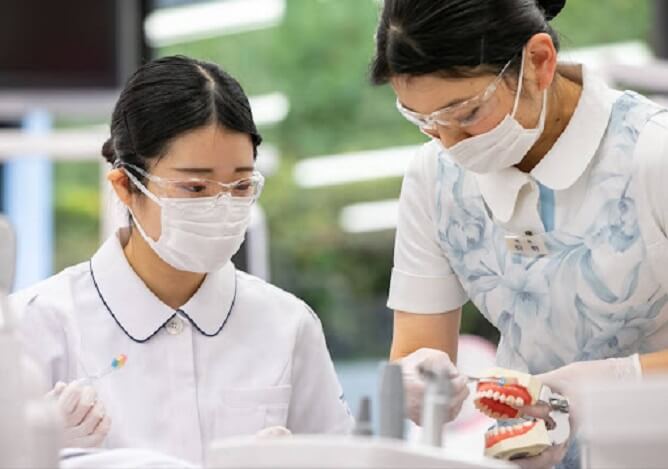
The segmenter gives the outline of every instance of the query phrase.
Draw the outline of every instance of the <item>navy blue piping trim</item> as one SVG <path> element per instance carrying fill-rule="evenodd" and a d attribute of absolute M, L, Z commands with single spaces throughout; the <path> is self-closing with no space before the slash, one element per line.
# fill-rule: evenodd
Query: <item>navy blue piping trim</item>
<path fill-rule="evenodd" d="M 134 337 L 124 328 L 108 305 L 100 290 L 95 277 L 92 265 L 92 260 L 89 260 L 89 267 L 93 283 L 99 297 L 106 309 L 119 327 L 128 338 L 138 343 L 145 343 L 158 333 L 177 313 L 183 314 L 196 329 L 203 335 L 209 337 L 217 336 L 223 329 L 230 317 L 236 301 L 237 287 L 237 282 L 236 271 L 235 274 L 235 286 L 233 299 L 226 317 L 219 329 L 213 334 L 208 334 L 201 329 L 183 310 L 179 309 L 171 316 L 149 336 L 143 339 L 138 339 Z"/>
<path fill-rule="evenodd" d="M 214 337 L 218 335 L 222 331 L 225 326 L 231 315 L 236 301 L 237 287 L 237 277 L 235 271 L 235 279 L 233 299 L 225 319 L 217 331 L 213 334 L 209 334 L 202 330 L 195 322 L 186 312 L 179 308 L 176 312 L 180 313 L 186 317 L 192 325 L 195 328 L 203 335 L 209 337 Z"/>

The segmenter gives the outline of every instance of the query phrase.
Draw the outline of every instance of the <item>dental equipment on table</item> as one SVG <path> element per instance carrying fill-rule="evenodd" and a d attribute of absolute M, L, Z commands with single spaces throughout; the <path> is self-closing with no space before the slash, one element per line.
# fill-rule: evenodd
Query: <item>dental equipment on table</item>
<path fill-rule="evenodd" d="M 390 363 L 381 366 L 378 393 L 378 435 L 374 437 L 371 422 L 371 399 L 367 396 L 362 397 L 355 429 L 352 436 L 317 435 L 294 435 L 288 438 L 261 440 L 251 437 L 235 438 L 217 441 L 211 446 L 207 460 L 207 467 L 249 469 L 288 467 L 295 469 L 315 468 L 324 469 L 390 469 L 437 468 L 441 469 L 506 468 L 514 467 L 505 461 L 489 458 L 482 454 L 464 454 L 442 447 L 444 426 L 446 422 L 449 394 L 449 379 L 444 375 L 424 370 L 424 378 L 427 383 L 423 403 L 422 417 L 423 429 L 421 442 L 405 441 L 406 407 L 402 370 L 399 365 Z"/>

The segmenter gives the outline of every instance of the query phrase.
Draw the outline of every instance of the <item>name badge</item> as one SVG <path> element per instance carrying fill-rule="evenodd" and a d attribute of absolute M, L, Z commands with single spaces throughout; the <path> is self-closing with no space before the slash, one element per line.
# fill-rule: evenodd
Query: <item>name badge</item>
<path fill-rule="evenodd" d="M 535 257 L 547 255 L 549 251 L 546 246 L 542 235 L 535 235 L 531 232 L 527 232 L 523 235 L 508 235 L 504 237 L 508 249 L 513 253 L 531 257 Z"/>

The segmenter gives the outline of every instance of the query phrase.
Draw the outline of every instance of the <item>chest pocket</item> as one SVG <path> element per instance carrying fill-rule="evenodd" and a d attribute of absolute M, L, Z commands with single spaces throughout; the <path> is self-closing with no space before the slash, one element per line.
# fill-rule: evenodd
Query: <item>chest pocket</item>
<path fill-rule="evenodd" d="M 217 411 L 215 438 L 221 438 L 245 435 L 252 435 L 265 428 L 276 426 L 286 426 L 291 392 L 291 385 L 260 388 L 226 388 L 222 390 L 221 404 Z"/>

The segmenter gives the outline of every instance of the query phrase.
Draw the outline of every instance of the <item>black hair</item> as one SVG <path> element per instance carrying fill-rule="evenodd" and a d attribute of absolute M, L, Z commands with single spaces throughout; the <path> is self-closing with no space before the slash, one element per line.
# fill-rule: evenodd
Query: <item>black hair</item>
<path fill-rule="evenodd" d="M 386 84 L 392 77 L 400 75 L 415 76 L 434 74 L 452 77 L 472 76 L 482 73 L 499 73 L 504 65 L 520 55 L 523 47 L 532 36 L 542 32 L 550 34 L 557 50 L 559 46 L 559 38 L 549 23 L 564 7 L 566 0 L 385 0 L 376 34 L 376 53 L 370 68 L 370 81 L 376 85 Z M 516 69 L 520 62 L 516 60 L 510 66 Z"/>
<path fill-rule="evenodd" d="M 148 171 L 147 163 L 151 160 L 159 160 L 166 152 L 171 141 L 187 132 L 216 122 L 227 129 L 248 134 L 252 142 L 255 156 L 262 139 L 254 123 L 248 99 L 239 83 L 217 65 L 182 56 L 169 56 L 149 62 L 140 67 L 128 80 L 113 111 L 111 123 L 111 136 L 103 145 L 102 154 L 114 167 L 127 163 Z M 133 173 L 141 182 L 144 178 L 140 174 Z"/>

